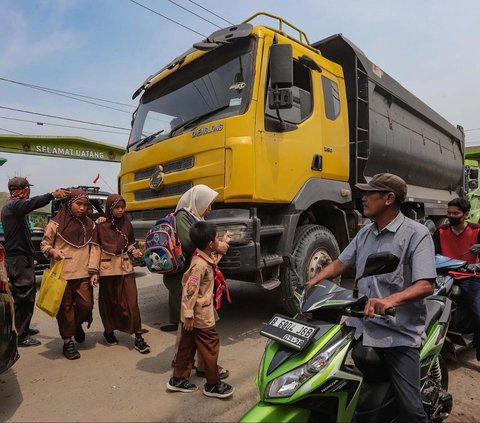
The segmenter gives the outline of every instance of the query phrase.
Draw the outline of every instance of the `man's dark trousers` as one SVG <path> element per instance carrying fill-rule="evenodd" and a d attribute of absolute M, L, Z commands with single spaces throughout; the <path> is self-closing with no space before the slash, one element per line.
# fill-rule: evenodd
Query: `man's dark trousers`
<path fill-rule="evenodd" d="M 21 255 L 17 255 L 6 258 L 7 269 L 9 280 L 11 284 L 15 311 L 15 324 L 19 341 L 29 338 L 30 324 L 33 314 L 35 299 L 35 285 L 34 258 L 30 256 Z"/>
<path fill-rule="evenodd" d="M 374 348 L 386 364 L 390 379 L 396 393 L 400 422 L 417 422 L 428 423 L 428 419 L 423 406 L 420 388 L 420 368 L 419 349 L 411 347 L 401 346 L 400 347 L 378 348 Z"/>

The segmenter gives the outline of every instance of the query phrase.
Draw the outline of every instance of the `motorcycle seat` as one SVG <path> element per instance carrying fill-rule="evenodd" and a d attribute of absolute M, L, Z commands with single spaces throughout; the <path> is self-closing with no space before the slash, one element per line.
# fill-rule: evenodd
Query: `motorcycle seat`
<path fill-rule="evenodd" d="M 436 321 L 440 318 L 445 307 L 445 303 L 437 298 L 427 298 L 426 300 L 427 312 L 425 324 L 425 333 L 429 334 L 428 333 L 431 328 Z"/>
<path fill-rule="evenodd" d="M 365 381 L 376 383 L 388 381 L 389 379 L 388 373 L 384 362 L 375 350 L 374 348 L 367 346 L 363 346 L 361 340 L 354 345 L 351 353 L 353 361 L 362 374 Z"/>

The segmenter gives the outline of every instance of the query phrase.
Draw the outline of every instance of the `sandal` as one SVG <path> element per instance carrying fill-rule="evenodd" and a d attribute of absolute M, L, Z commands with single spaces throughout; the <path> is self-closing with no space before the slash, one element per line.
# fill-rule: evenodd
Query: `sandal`
<path fill-rule="evenodd" d="M 220 366 L 218 366 L 218 370 L 219 374 L 221 380 L 225 379 L 229 377 L 229 371 Z M 197 369 L 196 370 L 196 375 L 197 377 L 206 378 L 206 374 L 205 371 L 201 371 Z"/>

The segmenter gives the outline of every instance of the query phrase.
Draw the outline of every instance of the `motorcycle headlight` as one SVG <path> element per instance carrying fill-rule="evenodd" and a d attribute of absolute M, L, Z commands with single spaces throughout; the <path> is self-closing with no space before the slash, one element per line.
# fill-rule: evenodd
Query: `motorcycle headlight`
<path fill-rule="evenodd" d="M 267 397 L 272 398 L 279 398 L 291 396 L 302 384 L 328 366 L 334 357 L 342 350 L 344 346 L 350 342 L 353 336 L 353 331 L 346 334 L 339 333 L 339 336 L 335 336 L 325 347 L 304 365 L 282 375 L 271 381 L 267 389 Z"/>

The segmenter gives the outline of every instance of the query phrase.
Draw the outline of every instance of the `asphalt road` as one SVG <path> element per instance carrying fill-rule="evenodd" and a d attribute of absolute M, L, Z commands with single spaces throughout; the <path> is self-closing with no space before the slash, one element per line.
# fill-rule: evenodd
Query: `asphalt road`
<path fill-rule="evenodd" d="M 236 421 L 255 403 L 257 396 L 254 380 L 266 340 L 259 335 L 259 329 L 279 308 L 272 292 L 265 291 L 253 285 L 230 281 L 233 304 L 223 302 L 218 327 L 221 338 L 220 364 L 230 370 L 231 376 L 226 380 L 236 388 L 233 397 L 227 400 L 207 398 L 200 391 L 190 394 L 173 393 L 167 392 L 165 385 L 170 377 L 175 338 L 173 334 L 159 331 L 159 327 L 168 321 L 168 305 L 167 294 L 159 276 L 144 274 L 137 278 L 140 305 L 144 326 L 149 332 L 144 336 L 152 349 L 150 354 L 142 355 L 133 349 L 133 338 L 124 334 L 117 335 L 120 345 L 109 347 L 103 343 L 101 322 L 96 308 L 92 327 L 88 330 L 85 343 L 79 347 L 82 356 L 80 360 L 68 361 L 61 354 L 62 342 L 58 335 L 57 322 L 36 309 L 32 325 L 40 330 L 41 346 L 20 350 L 21 358 L 12 369 L 0 377 L 0 421 L 220 421 L 225 422 Z M 480 368 L 470 352 L 457 363 L 450 363 L 451 390 L 456 404 L 450 421 L 474 421 L 476 416 L 480 417 L 480 402 L 478 387 Z M 193 376 L 191 380 L 201 386 L 204 380 Z"/>

